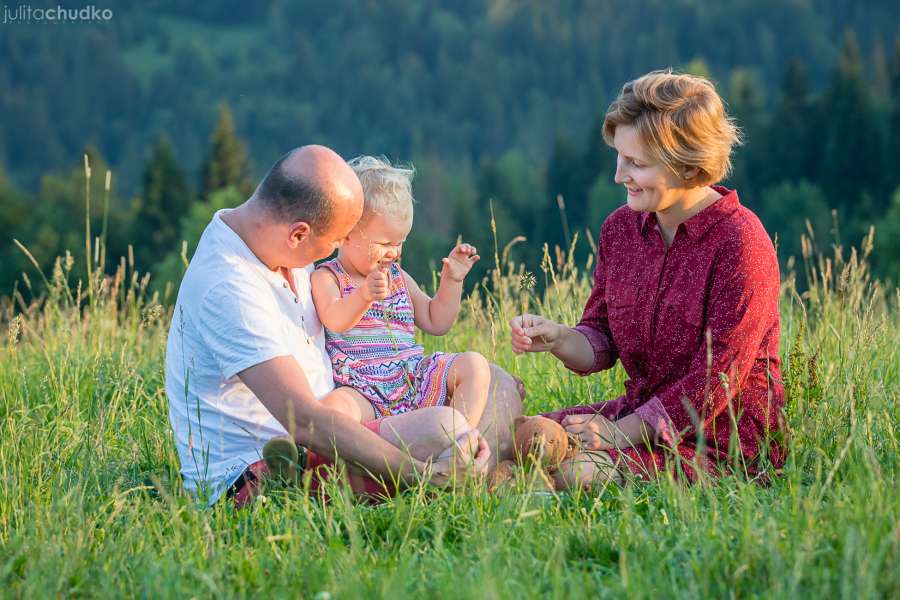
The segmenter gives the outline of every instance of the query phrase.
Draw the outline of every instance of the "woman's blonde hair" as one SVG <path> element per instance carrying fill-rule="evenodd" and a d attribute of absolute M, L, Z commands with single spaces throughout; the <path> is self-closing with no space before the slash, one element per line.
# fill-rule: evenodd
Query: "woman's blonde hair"
<path fill-rule="evenodd" d="M 741 143 L 741 131 L 725 110 L 724 104 L 712 82 L 702 77 L 664 70 L 651 72 L 625 84 L 616 100 L 608 108 L 602 128 L 603 139 L 612 147 L 616 129 L 620 125 L 633 126 L 652 157 L 666 166 L 680 178 L 685 178 L 685 170 L 694 166 L 700 172 L 689 180 L 697 186 L 708 185 L 724 179 L 732 170 L 731 153 L 734 146 Z"/>
<path fill-rule="evenodd" d="M 364 211 L 360 222 L 364 222 L 373 214 L 400 220 L 412 219 L 413 209 L 412 181 L 414 174 L 413 167 L 393 166 L 388 159 L 382 156 L 378 157 L 364 155 L 351 159 L 348 163 L 360 180 L 364 194 Z"/>

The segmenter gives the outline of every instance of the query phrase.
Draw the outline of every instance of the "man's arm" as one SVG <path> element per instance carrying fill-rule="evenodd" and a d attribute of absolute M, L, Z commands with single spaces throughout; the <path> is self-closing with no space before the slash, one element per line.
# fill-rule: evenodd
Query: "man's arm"
<path fill-rule="evenodd" d="M 259 400 L 285 428 L 298 443 L 325 457 L 335 458 L 335 448 L 340 452 L 340 458 L 383 477 L 397 477 L 404 482 L 412 482 L 429 471 L 426 464 L 413 458 L 357 422 L 338 412 L 325 408 L 315 398 L 304 372 L 293 357 L 282 356 L 274 358 L 241 371 L 238 375 Z M 432 473 L 432 482 L 440 486 L 447 481 L 444 473 Z"/>

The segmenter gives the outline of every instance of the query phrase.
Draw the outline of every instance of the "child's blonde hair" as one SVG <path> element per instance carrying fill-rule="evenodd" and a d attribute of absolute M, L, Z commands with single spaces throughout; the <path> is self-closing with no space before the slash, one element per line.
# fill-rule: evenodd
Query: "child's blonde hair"
<path fill-rule="evenodd" d="M 414 174 L 413 167 L 393 166 L 388 159 L 382 156 L 376 157 L 364 155 L 351 159 L 348 163 L 360 180 L 364 194 L 364 211 L 360 222 L 364 222 L 373 214 L 402 221 L 411 220 L 413 215 L 413 198 L 411 185 Z"/>
<path fill-rule="evenodd" d="M 616 100 L 608 108 L 602 128 L 603 139 L 612 147 L 617 125 L 633 126 L 652 157 L 666 166 L 680 178 L 685 178 L 685 170 L 694 166 L 700 172 L 690 182 L 698 186 L 708 185 L 724 179 L 731 171 L 731 153 L 734 146 L 741 143 L 741 130 L 726 113 L 724 105 L 712 82 L 702 77 L 664 70 L 651 72 L 625 84 Z"/>

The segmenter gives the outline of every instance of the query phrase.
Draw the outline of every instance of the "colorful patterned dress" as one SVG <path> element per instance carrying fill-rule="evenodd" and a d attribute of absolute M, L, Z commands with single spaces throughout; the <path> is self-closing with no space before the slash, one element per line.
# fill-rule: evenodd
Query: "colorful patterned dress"
<path fill-rule="evenodd" d="M 447 404 L 447 378 L 455 354 L 438 352 L 425 357 L 423 347 L 415 342 L 414 312 L 401 268 L 393 262 L 390 267 L 390 294 L 384 300 L 374 301 L 357 324 L 345 332 L 326 331 L 326 348 L 332 364 L 336 385 L 352 387 L 369 401 L 379 416 L 399 414 L 422 408 Z M 351 278 L 336 258 L 320 264 L 318 268 L 328 269 L 338 280 L 342 298 L 356 290 Z"/>

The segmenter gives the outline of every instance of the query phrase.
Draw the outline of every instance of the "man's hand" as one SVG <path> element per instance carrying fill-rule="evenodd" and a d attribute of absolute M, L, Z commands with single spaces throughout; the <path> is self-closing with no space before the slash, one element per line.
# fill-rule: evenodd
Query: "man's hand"
<path fill-rule="evenodd" d="M 324 407 L 316 399 L 303 370 L 293 356 L 279 356 L 248 368 L 238 374 L 240 378 L 296 442 L 327 458 L 335 458 L 336 450 L 344 460 L 385 478 L 398 477 L 404 482 L 416 481 L 426 471 L 423 463 L 413 458 L 372 431 L 344 414 Z"/>
<path fill-rule="evenodd" d="M 491 451 L 486 441 L 475 428 L 458 438 L 452 447 L 431 464 L 432 469 L 431 484 L 440 487 L 462 485 L 469 476 L 482 476 L 487 473 L 491 455 Z"/>
<path fill-rule="evenodd" d="M 376 300 L 383 300 L 388 296 L 390 289 L 390 283 L 387 269 L 375 268 L 367 277 L 364 285 L 360 287 L 361 292 L 364 300 L 371 303 Z"/>
<path fill-rule="evenodd" d="M 462 282 L 473 266 L 480 258 L 475 247 L 465 243 L 456 246 L 447 257 L 442 259 L 443 264 L 442 277 L 448 277 L 453 281 L 458 282 Z"/>
<path fill-rule="evenodd" d="M 552 351 L 563 333 L 563 326 L 538 315 L 526 314 L 514 318 L 510 321 L 511 331 L 511 340 L 512 348 L 515 353 Z"/>

